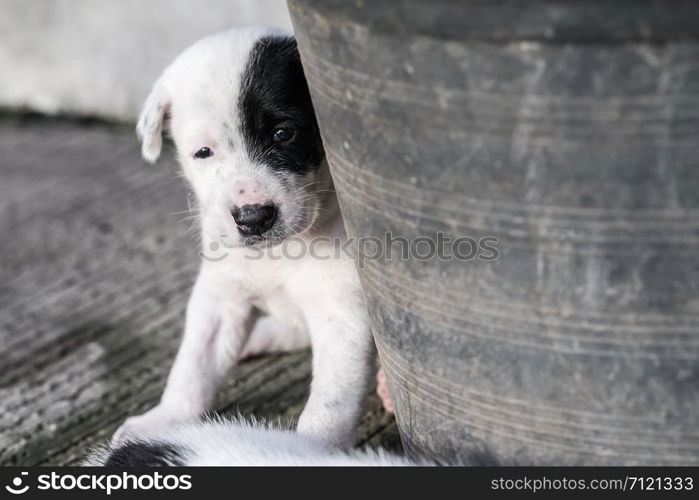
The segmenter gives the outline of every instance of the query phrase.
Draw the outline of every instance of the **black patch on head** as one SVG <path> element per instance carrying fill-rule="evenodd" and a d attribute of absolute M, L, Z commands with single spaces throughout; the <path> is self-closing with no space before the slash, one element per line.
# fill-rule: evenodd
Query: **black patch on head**
<path fill-rule="evenodd" d="M 268 36 L 260 39 L 252 48 L 242 81 L 241 93 L 238 105 L 242 124 L 242 134 L 246 147 L 253 159 L 273 169 L 302 175 L 317 168 L 325 157 L 318 127 L 295 40 L 290 37 Z M 278 143 L 273 140 L 274 132 L 279 128 L 291 128 L 295 132 L 293 138 L 287 142 Z"/>
<path fill-rule="evenodd" d="M 118 467 L 138 467 L 147 466 L 151 467 L 162 466 L 179 466 L 184 465 L 179 448 L 163 443 L 152 443 L 134 442 L 125 444 L 125 445 L 111 452 L 104 465 Z"/>

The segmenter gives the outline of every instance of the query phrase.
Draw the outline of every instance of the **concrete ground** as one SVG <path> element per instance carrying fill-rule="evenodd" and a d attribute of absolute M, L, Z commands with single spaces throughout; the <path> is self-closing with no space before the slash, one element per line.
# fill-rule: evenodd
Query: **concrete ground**
<path fill-rule="evenodd" d="M 76 464 L 90 447 L 109 438 L 126 416 L 142 412 L 157 402 L 180 340 L 184 308 L 197 268 L 197 243 L 188 236 L 189 224 L 180 222 L 187 207 L 185 190 L 170 153 L 154 167 L 142 162 L 132 129 L 82 120 L 50 119 L 27 116 L 0 117 L 0 457 L 0 465 Z M 310 356 L 306 351 L 247 360 L 234 370 L 215 407 L 222 414 L 238 413 L 271 419 L 295 419 L 304 405 L 310 377 Z M 393 419 L 385 414 L 377 397 L 370 394 L 358 443 L 397 449 L 400 445 Z"/>

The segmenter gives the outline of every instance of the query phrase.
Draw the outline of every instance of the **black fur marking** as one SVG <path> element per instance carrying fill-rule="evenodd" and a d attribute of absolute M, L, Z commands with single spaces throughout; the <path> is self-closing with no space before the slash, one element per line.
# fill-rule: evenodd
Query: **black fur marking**
<path fill-rule="evenodd" d="M 111 452 L 104 465 L 118 467 L 136 467 L 147 466 L 151 467 L 162 466 L 179 466 L 184 465 L 181 454 L 181 449 L 165 443 L 153 443 L 133 442 L 116 449 Z"/>
<path fill-rule="evenodd" d="M 238 104 L 242 123 L 241 128 L 246 147 L 251 157 L 277 171 L 302 175 L 317 168 L 325 157 L 318 126 L 294 38 L 269 36 L 260 39 L 253 47 L 243 77 L 240 99 Z M 292 128 L 295 132 L 294 138 L 284 143 L 273 142 L 274 131 L 279 128 Z"/>

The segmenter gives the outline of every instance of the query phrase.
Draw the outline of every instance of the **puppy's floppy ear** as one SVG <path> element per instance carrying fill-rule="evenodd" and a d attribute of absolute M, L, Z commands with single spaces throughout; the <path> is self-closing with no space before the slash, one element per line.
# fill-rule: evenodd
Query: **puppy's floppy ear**
<path fill-rule="evenodd" d="M 147 98 L 140 114 L 136 128 L 137 134 L 142 144 L 142 155 L 145 160 L 150 163 L 154 163 L 160 155 L 162 147 L 162 135 L 165 121 L 170 109 L 171 100 L 161 78 L 155 84 Z"/>

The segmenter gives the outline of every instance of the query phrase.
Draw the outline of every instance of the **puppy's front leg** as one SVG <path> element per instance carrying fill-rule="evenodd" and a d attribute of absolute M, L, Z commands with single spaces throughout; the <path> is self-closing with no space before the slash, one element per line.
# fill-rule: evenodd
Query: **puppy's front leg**
<path fill-rule="evenodd" d="M 168 377 L 166 387 L 158 405 L 142 415 L 128 418 L 113 436 L 113 443 L 123 442 L 133 437 L 143 436 L 174 422 L 195 418 L 211 406 L 220 383 L 237 358 L 248 336 L 255 319 L 252 306 L 248 301 L 229 289 L 223 290 L 209 283 L 202 273 L 197 280 L 187 308 L 184 337 Z"/>
<path fill-rule="evenodd" d="M 349 447 L 354 444 L 355 432 L 374 369 L 375 351 L 365 306 L 361 300 L 350 301 L 340 300 L 316 302 L 306 313 L 313 352 L 313 377 L 309 399 L 299 419 L 297 431 L 323 441 L 334 447 Z"/>

